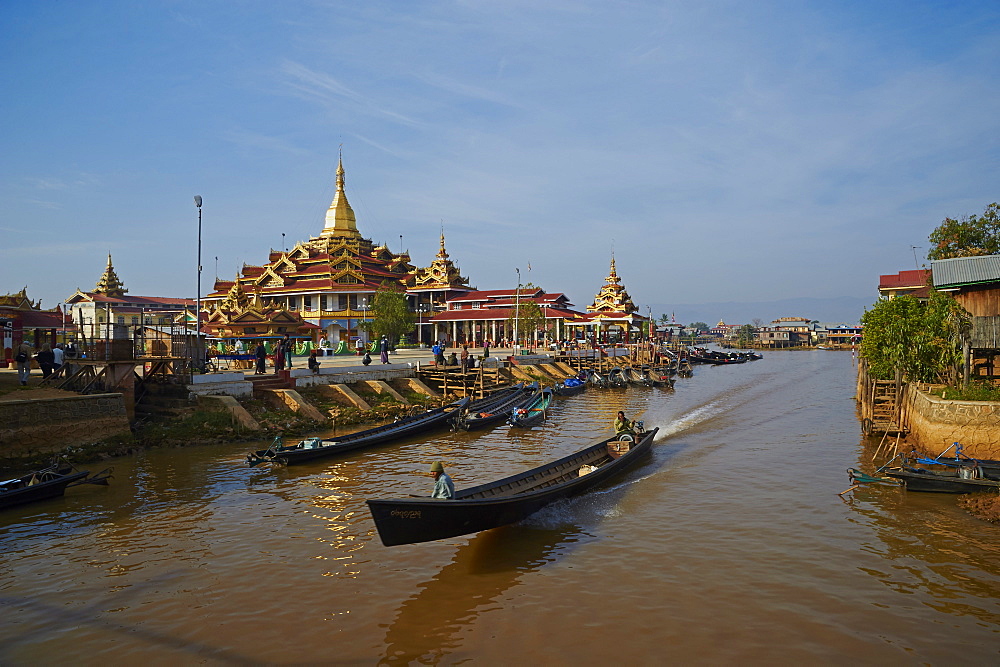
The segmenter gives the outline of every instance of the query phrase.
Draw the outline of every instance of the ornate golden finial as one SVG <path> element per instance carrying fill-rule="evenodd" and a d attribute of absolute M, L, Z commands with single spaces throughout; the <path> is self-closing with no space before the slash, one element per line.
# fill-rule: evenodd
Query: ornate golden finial
<path fill-rule="evenodd" d="M 319 237 L 323 238 L 336 237 L 344 237 L 361 238 L 356 225 L 356 218 L 352 208 L 348 202 L 345 190 L 345 172 L 342 162 L 342 147 L 336 172 L 336 191 L 332 202 L 326 214 L 325 226 Z"/>
<path fill-rule="evenodd" d="M 128 292 L 116 274 L 113 267 L 111 254 L 109 251 L 108 258 L 108 263 L 105 272 L 99 280 L 94 291 L 108 296 L 121 298 Z"/>

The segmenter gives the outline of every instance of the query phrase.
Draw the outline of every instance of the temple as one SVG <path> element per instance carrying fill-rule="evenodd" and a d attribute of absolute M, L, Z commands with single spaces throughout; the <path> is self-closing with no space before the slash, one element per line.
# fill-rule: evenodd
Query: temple
<path fill-rule="evenodd" d="M 587 307 L 588 315 L 573 322 L 570 326 L 589 328 L 588 336 L 602 342 L 611 341 L 630 342 L 633 333 L 641 331 L 638 327 L 648 319 L 637 314 L 637 309 L 616 271 L 616 262 L 612 253 L 609 273 L 604 284 L 596 295 L 593 304 Z"/>
<path fill-rule="evenodd" d="M 131 296 L 115 270 L 109 253 L 106 267 L 92 291 L 78 290 L 66 300 L 66 313 L 85 337 L 131 338 L 128 327 L 143 325 L 170 325 L 179 319 L 183 319 L 186 312 L 194 313 L 196 300 L 171 297 Z"/>
<path fill-rule="evenodd" d="M 393 252 L 384 244 L 377 244 L 362 236 L 346 193 L 342 156 L 336 171 L 336 191 L 325 217 L 325 224 L 319 235 L 298 243 L 290 250 L 271 250 L 263 265 L 244 265 L 234 280 L 217 280 L 211 293 L 203 298 L 211 328 L 240 321 L 251 308 L 254 316 L 266 316 L 264 312 L 294 314 L 331 343 L 366 337 L 362 324 L 368 317 L 374 295 L 382 287 L 391 286 L 405 292 L 411 311 L 429 315 L 445 309 L 449 298 L 474 290 L 448 257 L 442 232 L 438 254 L 428 269 L 414 267 L 407 251 Z M 262 323 L 248 323 L 244 335 L 259 334 Z M 228 326 L 229 335 L 239 335 L 238 327 Z"/>

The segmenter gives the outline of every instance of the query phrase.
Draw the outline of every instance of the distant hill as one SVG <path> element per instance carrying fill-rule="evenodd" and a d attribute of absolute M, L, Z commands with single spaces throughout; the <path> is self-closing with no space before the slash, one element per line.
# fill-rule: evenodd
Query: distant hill
<path fill-rule="evenodd" d="M 700 321 L 713 326 L 721 320 L 729 324 L 740 324 L 751 323 L 756 317 L 768 323 L 781 317 L 801 317 L 826 323 L 857 324 L 866 308 L 870 308 L 876 300 L 876 296 L 869 299 L 857 297 L 837 297 L 833 298 L 799 298 L 757 302 L 727 302 L 692 304 L 651 304 L 652 314 L 657 319 L 664 314 L 669 316 L 673 313 L 678 323 L 687 324 Z"/>

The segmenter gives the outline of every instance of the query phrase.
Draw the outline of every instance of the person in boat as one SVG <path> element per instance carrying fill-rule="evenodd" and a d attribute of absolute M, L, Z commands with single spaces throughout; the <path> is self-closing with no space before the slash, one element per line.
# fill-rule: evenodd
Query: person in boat
<path fill-rule="evenodd" d="M 454 485 L 450 477 L 444 471 L 444 465 L 439 461 L 431 464 L 430 472 L 436 482 L 431 496 L 432 498 L 453 499 L 455 491 Z"/>
<path fill-rule="evenodd" d="M 633 422 L 626 418 L 624 411 L 619 411 L 614 422 L 614 426 L 616 433 L 616 437 L 624 434 L 635 435 L 635 428 Z"/>

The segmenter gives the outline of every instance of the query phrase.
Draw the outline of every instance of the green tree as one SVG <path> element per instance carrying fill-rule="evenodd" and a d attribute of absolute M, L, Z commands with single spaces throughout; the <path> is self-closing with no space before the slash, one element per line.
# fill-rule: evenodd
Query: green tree
<path fill-rule="evenodd" d="M 897 369 L 907 381 L 957 384 L 959 368 L 962 360 L 962 338 L 968 333 L 970 324 L 969 315 L 953 298 L 933 290 L 927 302 L 923 303 L 912 297 L 908 296 L 879 301 L 862 315 L 863 334 L 859 352 L 868 362 L 871 376 L 886 380 L 894 378 Z"/>
<path fill-rule="evenodd" d="M 750 324 L 743 324 L 738 330 L 737 335 L 737 339 L 739 347 L 748 347 L 755 337 L 756 329 Z"/>
<path fill-rule="evenodd" d="M 705 332 L 709 330 L 710 326 L 704 322 L 698 321 L 692 323 L 688 325 L 689 328 L 694 330 L 697 332 Z"/>
<path fill-rule="evenodd" d="M 507 321 L 512 331 L 515 329 L 515 315 L 516 317 L 516 328 L 519 339 L 533 341 L 538 330 L 545 322 L 544 315 L 541 308 L 536 302 L 529 300 L 520 300 L 516 306 L 512 311 L 510 316 Z"/>
<path fill-rule="evenodd" d="M 947 217 L 929 236 L 931 247 L 927 257 L 932 260 L 983 255 L 1000 254 L 1000 205 L 993 203 L 987 206 L 982 216 L 973 215 L 956 220 Z"/>
<path fill-rule="evenodd" d="M 386 335 L 393 344 L 401 336 L 411 331 L 416 320 L 416 314 L 408 309 L 405 294 L 398 285 L 386 280 L 376 292 L 372 300 L 372 319 L 366 323 L 365 328 L 377 336 Z"/>
<path fill-rule="evenodd" d="M 545 317 L 540 306 L 529 298 L 524 298 L 525 293 L 531 295 L 540 290 L 544 293 L 544 289 L 529 281 L 523 285 L 519 285 L 517 295 L 515 299 L 515 306 L 507 320 L 507 324 L 513 336 L 515 328 L 515 315 L 517 336 L 522 340 L 532 342 L 536 340 L 538 331 L 545 325 Z"/>

